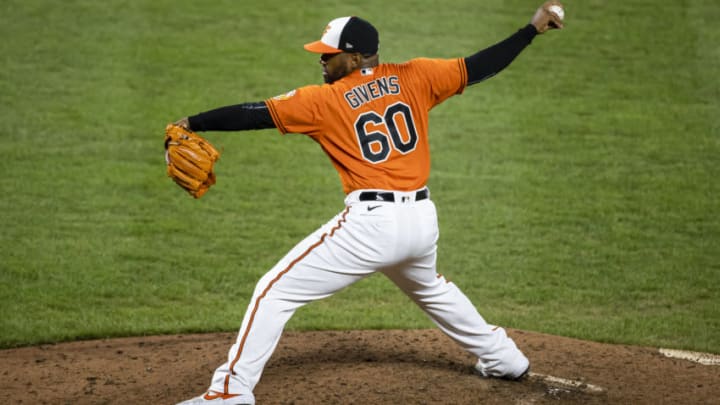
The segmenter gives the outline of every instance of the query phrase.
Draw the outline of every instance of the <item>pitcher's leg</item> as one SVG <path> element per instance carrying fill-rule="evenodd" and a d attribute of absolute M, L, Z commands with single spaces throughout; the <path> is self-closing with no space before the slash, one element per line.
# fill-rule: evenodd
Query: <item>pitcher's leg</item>
<path fill-rule="evenodd" d="M 352 268 L 346 262 L 346 253 L 337 239 L 342 239 L 342 235 L 336 234 L 332 222 L 308 237 L 294 248 L 258 282 L 245 315 L 235 343 L 228 352 L 228 361 L 216 370 L 212 380 L 211 390 L 222 393 L 243 394 L 250 394 L 259 380 L 265 365 L 271 356 L 279 340 L 286 323 L 298 308 L 310 302 L 327 297 L 347 286 L 367 276 L 371 272 Z M 341 219 L 337 219 L 337 223 L 341 223 Z"/>
<path fill-rule="evenodd" d="M 465 294 L 453 283 L 435 272 L 435 254 L 432 253 L 412 266 L 385 271 L 384 273 L 422 309 L 426 312 L 436 325 L 446 334 L 469 352 L 478 357 L 479 361 L 477 367 L 478 371 L 487 376 L 515 378 L 523 374 L 529 366 L 528 360 L 502 328 L 490 325 L 485 321 Z"/>

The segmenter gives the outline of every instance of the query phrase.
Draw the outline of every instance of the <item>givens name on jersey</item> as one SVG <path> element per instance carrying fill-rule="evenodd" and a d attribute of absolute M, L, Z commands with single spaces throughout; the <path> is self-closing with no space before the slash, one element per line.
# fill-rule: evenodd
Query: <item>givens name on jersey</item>
<path fill-rule="evenodd" d="M 372 81 L 364 83 L 353 88 L 345 93 L 344 97 L 349 106 L 353 109 L 355 109 L 366 103 L 387 95 L 395 95 L 400 94 L 400 86 L 397 76 L 384 76 Z"/>

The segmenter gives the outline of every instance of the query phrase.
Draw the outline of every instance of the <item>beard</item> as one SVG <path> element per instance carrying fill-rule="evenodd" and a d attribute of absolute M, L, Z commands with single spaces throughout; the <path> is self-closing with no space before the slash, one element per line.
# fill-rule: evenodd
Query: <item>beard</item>
<path fill-rule="evenodd" d="M 336 81 L 341 79 L 353 71 L 345 68 L 330 72 L 326 70 L 323 71 L 323 79 L 325 83 L 330 84 L 334 83 Z"/>

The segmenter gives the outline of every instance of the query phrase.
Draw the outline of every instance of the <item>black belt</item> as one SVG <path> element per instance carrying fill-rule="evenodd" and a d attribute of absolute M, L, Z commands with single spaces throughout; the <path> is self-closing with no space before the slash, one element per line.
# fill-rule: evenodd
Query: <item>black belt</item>
<path fill-rule="evenodd" d="M 359 198 L 360 201 L 374 201 L 395 202 L 395 194 L 392 192 L 383 192 L 365 191 L 360 193 Z M 426 188 L 416 192 L 415 201 L 423 200 L 428 198 L 429 194 L 428 189 Z"/>

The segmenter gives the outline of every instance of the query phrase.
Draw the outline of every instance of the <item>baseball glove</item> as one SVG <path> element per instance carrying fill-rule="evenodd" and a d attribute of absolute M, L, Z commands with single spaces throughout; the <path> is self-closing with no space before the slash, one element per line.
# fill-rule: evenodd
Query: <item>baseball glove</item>
<path fill-rule="evenodd" d="M 176 124 L 168 124 L 166 128 L 165 143 L 165 157 L 167 165 L 167 174 L 176 183 L 195 198 L 200 198 L 216 181 L 216 177 L 213 171 L 213 165 L 219 158 L 220 154 L 211 143 L 196 133 Z"/>

